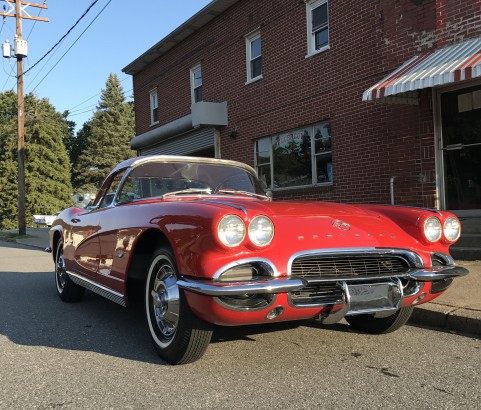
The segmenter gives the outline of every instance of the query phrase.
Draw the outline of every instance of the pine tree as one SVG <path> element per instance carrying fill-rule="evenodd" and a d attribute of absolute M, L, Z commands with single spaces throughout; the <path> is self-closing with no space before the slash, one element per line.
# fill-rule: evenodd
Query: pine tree
<path fill-rule="evenodd" d="M 47 99 L 38 99 L 29 93 L 25 98 L 25 141 L 26 151 L 25 166 L 26 188 L 26 209 L 27 225 L 32 227 L 34 214 L 53 214 L 72 204 L 72 188 L 70 180 L 70 162 L 62 138 L 69 133 L 69 124 L 62 115 L 57 112 Z M 0 116 L 0 228 L 5 229 L 15 228 L 17 224 L 17 126 L 16 94 L 11 91 L 0 95 L 0 109 L 5 114 Z"/>
<path fill-rule="evenodd" d="M 99 187 L 103 180 L 115 165 L 128 158 L 135 156 L 135 152 L 130 147 L 130 140 L 134 133 L 134 117 L 132 105 L 126 102 L 124 92 L 116 74 L 110 74 L 106 84 L 106 88 L 102 91 L 98 107 L 86 129 L 82 130 L 88 134 L 86 150 L 78 157 L 78 161 L 74 168 L 74 186 L 80 190 L 91 190 L 93 186 Z"/>
<path fill-rule="evenodd" d="M 12 229 L 16 228 L 18 224 L 17 207 L 17 158 L 16 160 L 17 150 L 16 132 L 17 124 L 17 107 L 16 109 L 17 98 L 15 93 L 10 91 L 0 95 L 0 228 L 5 229 Z"/>

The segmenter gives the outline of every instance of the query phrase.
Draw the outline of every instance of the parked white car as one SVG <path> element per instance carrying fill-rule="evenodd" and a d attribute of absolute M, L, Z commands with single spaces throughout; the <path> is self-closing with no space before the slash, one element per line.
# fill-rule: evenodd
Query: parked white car
<path fill-rule="evenodd" d="M 34 224 L 39 225 L 45 225 L 49 227 L 50 227 L 57 216 L 59 214 L 54 214 L 56 215 L 33 215 Z"/>

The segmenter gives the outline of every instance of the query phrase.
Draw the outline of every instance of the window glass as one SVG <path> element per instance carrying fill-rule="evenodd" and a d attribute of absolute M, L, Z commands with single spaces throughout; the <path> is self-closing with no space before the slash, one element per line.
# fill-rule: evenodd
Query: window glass
<path fill-rule="evenodd" d="M 262 38 L 258 37 L 251 41 L 251 58 L 254 59 L 255 59 L 261 55 L 261 39 Z"/>
<path fill-rule="evenodd" d="M 313 31 L 315 31 L 327 24 L 327 4 L 322 4 L 312 10 L 312 23 Z"/>
<path fill-rule="evenodd" d="M 329 29 L 325 28 L 320 30 L 315 33 L 315 46 L 316 50 L 318 50 L 328 45 L 328 30 Z"/>
<path fill-rule="evenodd" d="M 158 114 L 158 99 L 157 90 L 152 90 L 150 93 L 150 97 L 151 117 L 151 124 L 155 124 L 159 121 Z"/>
<path fill-rule="evenodd" d="M 247 54 L 247 80 L 249 81 L 257 78 L 262 75 L 262 46 L 261 37 L 258 32 L 252 34 L 246 38 Z"/>
<path fill-rule="evenodd" d="M 328 0 L 319 0 L 317 1 L 313 1 L 307 2 L 308 32 L 308 46 L 309 54 L 315 53 L 319 50 L 322 50 L 329 46 L 329 31 L 328 8 Z"/>
<path fill-rule="evenodd" d="M 191 71 L 191 75 L 193 100 L 194 103 L 198 102 L 203 101 L 202 82 L 202 74 L 201 67 L 199 66 L 195 68 L 194 67 Z"/>
<path fill-rule="evenodd" d="M 332 157 L 330 123 L 323 123 L 261 139 L 255 142 L 255 158 L 258 175 L 261 180 L 266 183 L 267 188 L 275 189 L 302 186 L 332 182 Z"/>
<path fill-rule="evenodd" d="M 118 172 L 118 173 L 114 175 L 109 186 L 106 190 L 104 195 L 101 201 L 99 206 L 102 208 L 102 207 L 106 207 L 111 205 L 113 201 L 116 192 L 121 180 L 122 179 L 125 172 L 125 170 L 123 170 Z"/>
<path fill-rule="evenodd" d="M 274 179 L 275 188 L 281 187 L 299 186 L 312 184 L 311 147 L 310 135 L 308 130 L 296 130 L 273 137 L 272 143 L 273 147 Z"/>

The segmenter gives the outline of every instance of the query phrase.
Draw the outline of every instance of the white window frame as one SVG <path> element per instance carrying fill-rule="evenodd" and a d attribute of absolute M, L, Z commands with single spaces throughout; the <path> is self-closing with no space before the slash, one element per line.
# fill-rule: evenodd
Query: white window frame
<path fill-rule="evenodd" d="M 272 147 L 272 141 L 278 134 L 262 138 L 263 139 L 268 139 L 270 147 L 270 154 L 269 162 L 258 164 L 256 148 L 256 141 L 254 141 L 254 162 L 256 171 L 258 171 L 258 166 L 262 166 L 269 165 L 270 171 L 271 186 L 268 186 L 267 189 L 275 191 L 280 191 L 298 189 L 315 186 L 329 186 L 333 185 L 332 164 L 332 148 L 328 151 L 321 153 L 316 153 L 316 143 L 314 131 L 316 127 L 321 125 L 330 124 L 330 121 L 324 121 L 322 122 L 313 124 L 304 128 L 310 129 L 311 135 L 311 158 L 312 180 L 312 184 L 290 186 L 286 187 L 277 187 L 273 186 L 273 181 L 275 181 L 275 174 L 274 170 L 275 166 L 274 159 L 274 153 Z M 326 181 L 318 181 L 317 157 L 323 155 L 328 155 L 331 154 L 330 173 L 331 171 L 330 178 Z M 295 131 L 301 130 L 303 128 L 294 130 Z"/>
<path fill-rule="evenodd" d="M 263 78 L 262 73 L 262 40 L 260 30 L 257 29 L 249 34 L 245 37 L 246 43 L 246 68 L 247 78 L 246 85 L 253 82 L 257 81 Z M 252 55 L 251 49 L 252 49 L 251 45 L 256 39 L 261 39 L 261 52 L 259 56 L 255 58 L 261 58 L 261 74 L 255 77 L 252 77 L 252 73 L 251 64 L 253 60 Z"/>
<path fill-rule="evenodd" d="M 155 125 L 159 123 L 159 112 L 158 97 L 157 88 L 156 88 L 149 91 L 150 107 L 150 119 L 151 123 L 150 124 L 151 126 Z M 155 119 L 155 115 L 154 113 L 156 109 L 157 111 L 157 119 Z"/>
<path fill-rule="evenodd" d="M 329 7 L 328 0 L 316 0 L 312 1 L 306 1 L 307 36 L 307 40 L 308 52 L 306 58 L 313 56 L 322 52 L 330 49 L 329 26 Z M 313 33 L 312 11 L 318 7 L 322 6 L 322 5 L 326 4 L 327 10 L 327 21 L 328 39 L 328 43 L 327 45 L 316 50 L 315 43 L 315 33 Z"/>
<path fill-rule="evenodd" d="M 202 76 L 201 64 L 197 64 L 197 65 L 191 68 L 190 72 L 191 92 L 191 100 L 192 104 L 202 101 L 203 101 L 203 97 L 198 101 L 196 101 L 195 90 L 200 87 L 201 89 L 203 85 L 202 80 Z M 201 72 L 201 82 L 200 86 L 196 87 L 195 86 L 195 75 L 197 72 Z"/>

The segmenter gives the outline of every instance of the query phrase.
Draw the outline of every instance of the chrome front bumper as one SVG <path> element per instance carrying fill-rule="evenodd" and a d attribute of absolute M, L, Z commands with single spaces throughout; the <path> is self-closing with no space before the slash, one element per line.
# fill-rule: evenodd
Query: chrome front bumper
<path fill-rule="evenodd" d="M 374 280 L 390 280 L 393 276 L 352 277 L 354 276 L 322 279 L 322 278 L 309 281 L 303 278 L 291 276 L 274 278 L 270 277 L 261 277 L 256 280 L 241 282 L 230 282 L 214 280 L 205 280 L 186 278 L 182 278 L 177 281 L 178 286 L 185 290 L 204 295 L 217 297 L 224 296 L 232 296 L 250 294 L 271 294 L 284 293 L 302 289 L 305 286 L 310 282 L 314 282 L 318 283 L 325 282 L 370 282 Z M 414 268 L 401 275 L 394 276 L 394 278 L 401 278 L 412 279 L 421 282 L 430 282 L 463 276 L 469 273 L 467 269 L 456 265 L 452 266 L 439 266 L 428 268 Z"/>

